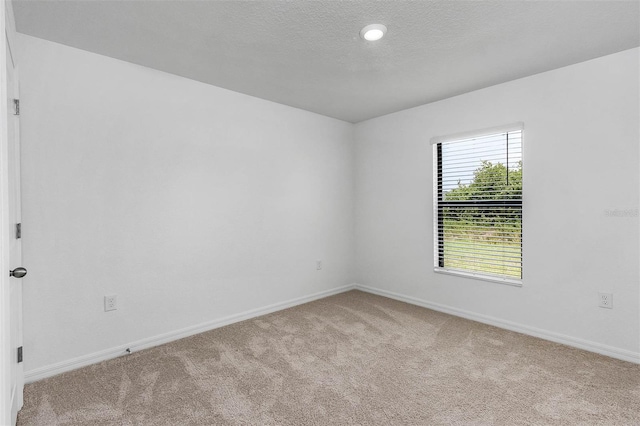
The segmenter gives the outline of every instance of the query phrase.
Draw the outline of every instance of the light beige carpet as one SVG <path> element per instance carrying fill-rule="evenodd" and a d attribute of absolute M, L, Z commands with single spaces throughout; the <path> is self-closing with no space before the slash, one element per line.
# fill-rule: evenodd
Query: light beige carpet
<path fill-rule="evenodd" d="M 19 425 L 446 425 L 568 425 L 573 424 L 640 425 L 640 366 L 616 360 L 365 293 L 353 291 L 205 333 L 64 374 L 25 386 L 25 405 L 19 416 Z"/>

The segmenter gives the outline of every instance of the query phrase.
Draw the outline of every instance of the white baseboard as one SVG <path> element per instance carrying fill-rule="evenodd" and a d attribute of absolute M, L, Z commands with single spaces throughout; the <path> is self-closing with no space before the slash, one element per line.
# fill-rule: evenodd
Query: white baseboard
<path fill-rule="evenodd" d="M 355 289 L 355 285 L 347 285 L 336 288 L 293 299 L 240 313 L 193 326 L 151 337 L 68 360 L 27 371 L 24 373 L 25 383 L 30 383 L 93 364 L 127 354 L 128 348 L 132 353 L 207 331 L 242 321 L 306 303 Z"/>
<path fill-rule="evenodd" d="M 115 358 L 126 354 L 127 349 L 134 352 L 149 348 L 207 331 L 288 308 L 355 289 L 430 309 L 528 335 L 563 344 L 618 359 L 640 364 L 640 353 L 609 346 L 561 334 L 524 325 L 431 302 L 389 291 L 358 284 L 352 284 L 320 292 L 232 315 L 215 320 L 122 345 L 39 368 L 31 370 L 25 372 L 25 383 L 30 383 L 106 360 Z"/>
<path fill-rule="evenodd" d="M 385 290 L 358 284 L 355 284 L 355 289 L 374 294 L 445 313 L 505 329 L 536 337 L 558 343 L 592 352 L 633 363 L 640 364 L 640 353 L 606 345 L 558 333 L 524 325 L 501 319 L 431 302 L 416 298 Z"/>

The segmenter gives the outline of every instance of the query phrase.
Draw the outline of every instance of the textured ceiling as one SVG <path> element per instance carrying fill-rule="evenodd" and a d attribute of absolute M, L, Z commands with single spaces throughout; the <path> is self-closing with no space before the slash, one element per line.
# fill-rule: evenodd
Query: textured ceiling
<path fill-rule="evenodd" d="M 326 1 L 99 1 L 14 0 L 17 28 L 20 32 L 119 59 L 165 71 L 225 88 L 352 122 L 356 122 L 496 84 L 635 47 L 640 45 L 640 1 Z M 386 37 L 377 42 L 365 42 L 359 38 L 359 30 L 369 23 L 383 23 L 389 28 Z"/>

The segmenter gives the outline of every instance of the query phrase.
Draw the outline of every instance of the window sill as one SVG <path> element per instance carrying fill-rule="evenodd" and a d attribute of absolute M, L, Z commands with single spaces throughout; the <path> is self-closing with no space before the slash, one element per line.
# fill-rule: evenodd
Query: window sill
<path fill-rule="evenodd" d="M 470 278 L 480 280 L 492 282 L 518 287 L 522 287 L 523 285 L 522 280 L 513 279 L 481 274 L 459 271 L 459 270 L 435 267 L 434 272 L 441 274 L 458 276 L 466 278 Z"/>

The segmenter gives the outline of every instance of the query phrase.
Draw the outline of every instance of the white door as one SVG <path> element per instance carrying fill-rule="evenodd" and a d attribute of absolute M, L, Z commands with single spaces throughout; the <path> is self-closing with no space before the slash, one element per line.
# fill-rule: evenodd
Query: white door
<path fill-rule="evenodd" d="M 15 77 L 15 66 L 10 45 L 7 40 L 8 57 L 7 62 L 7 99 L 8 109 L 7 130 L 9 173 L 8 181 L 9 185 L 9 236 L 10 240 L 9 263 L 11 270 L 22 267 L 22 239 L 18 237 L 17 227 L 21 222 L 20 171 L 20 148 L 18 115 L 17 107 L 14 101 L 18 99 L 17 88 Z M 11 384 L 12 418 L 14 422 L 18 411 L 22 406 L 23 384 L 23 365 L 18 358 L 18 348 L 22 346 L 22 282 L 19 272 L 9 279 L 11 311 L 11 323 L 12 359 Z"/>
<path fill-rule="evenodd" d="M 0 233 L 2 253 L 0 286 L 4 287 L 0 293 L 0 327 L 3 334 L 0 346 L 0 374 L 2 381 L 0 416 L 0 424 L 15 424 L 18 410 L 23 406 L 23 365 L 18 358 L 18 348 L 22 346 L 22 284 L 21 280 L 22 254 L 21 240 L 17 233 L 17 224 L 21 222 L 20 173 L 20 150 L 18 117 L 14 101 L 17 97 L 17 80 L 15 76 L 15 56 L 7 34 L 5 16 L 0 12 L 3 18 L 0 24 L 5 40 L 0 55 L 2 71 L 0 91 L 4 105 L 0 108 L 0 164 L 1 168 L 0 185 L 1 204 L 0 208 L 1 228 Z"/>

